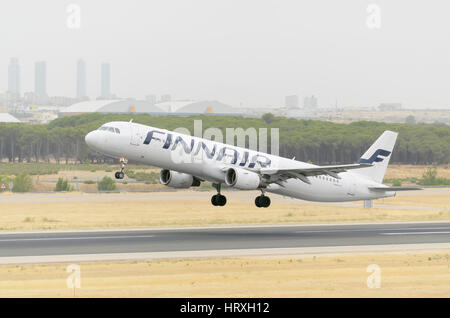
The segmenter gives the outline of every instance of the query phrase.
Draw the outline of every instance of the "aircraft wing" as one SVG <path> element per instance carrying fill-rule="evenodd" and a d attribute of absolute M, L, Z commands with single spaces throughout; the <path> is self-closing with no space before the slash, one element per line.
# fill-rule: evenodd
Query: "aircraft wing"
<path fill-rule="evenodd" d="M 366 168 L 372 166 L 372 164 L 364 163 L 356 163 L 354 164 L 340 165 L 322 166 L 307 168 L 291 168 L 283 169 L 263 168 L 259 171 L 261 175 L 267 175 L 274 182 L 279 181 L 283 181 L 290 178 L 296 178 L 301 180 L 304 182 L 309 184 L 310 182 L 307 177 L 321 175 L 328 175 L 334 178 L 339 179 L 338 173 L 343 172 L 354 169 Z"/>

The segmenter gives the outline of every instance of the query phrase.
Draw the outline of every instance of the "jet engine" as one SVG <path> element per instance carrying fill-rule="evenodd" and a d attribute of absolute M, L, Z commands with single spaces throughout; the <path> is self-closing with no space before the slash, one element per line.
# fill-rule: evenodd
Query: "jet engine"
<path fill-rule="evenodd" d="M 257 173 L 243 169 L 237 168 L 229 168 L 226 172 L 225 178 L 225 182 L 228 186 L 233 187 L 244 190 L 253 190 L 258 189 L 261 185 L 261 178 Z"/>
<path fill-rule="evenodd" d="M 200 180 L 195 177 L 191 175 L 174 171 L 163 169 L 160 173 L 160 183 L 167 186 L 175 188 L 188 188 L 192 186 L 200 186 Z"/>

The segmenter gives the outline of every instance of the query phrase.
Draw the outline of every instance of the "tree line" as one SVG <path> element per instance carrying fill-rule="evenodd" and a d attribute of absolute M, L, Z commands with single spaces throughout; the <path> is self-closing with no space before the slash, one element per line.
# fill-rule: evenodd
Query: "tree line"
<path fill-rule="evenodd" d="M 85 143 L 84 136 L 109 121 L 131 121 L 170 130 L 183 126 L 193 132 L 194 120 L 202 120 L 203 130 L 212 127 L 220 128 L 225 135 L 225 128 L 268 128 L 268 140 L 270 140 L 270 128 L 279 128 L 280 142 L 280 155 L 298 160 L 320 164 L 354 163 L 369 147 L 384 130 L 392 130 L 398 132 L 399 136 L 391 159 L 392 163 L 417 164 L 448 164 L 450 160 L 450 126 L 443 124 L 392 124 L 363 121 L 344 124 L 313 120 L 302 120 L 266 115 L 261 118 L 249 118 L 225 116 L 192 116 L 188 117 L 166 116 L 153 116 L 146 114 L 105 114 L 93 113 L 61 118 L 54 120 L 48 124 L 28 124 L 5 123 L 0 124 L 0 159 L 10 162 L 65 162 L 74 161 L 82 163 L 97 163 L 112 162 L 111 160 L 89 149 Z"/>

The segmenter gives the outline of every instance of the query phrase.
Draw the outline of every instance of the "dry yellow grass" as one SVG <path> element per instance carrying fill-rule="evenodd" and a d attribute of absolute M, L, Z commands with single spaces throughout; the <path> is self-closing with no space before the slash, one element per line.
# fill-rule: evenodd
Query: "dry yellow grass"
<path fill-rule="evenodd" d="M 392 179 L 393 178 L 413 178 L 411 177 L 421 178 L 423 174 L 427 168 L 432 166 L 420 165 L 398 165 L 393 164 L 389 165 L 384 178 Z M 450 165 L 442 165 L 437 167 L 437 177 L 450 178 Z"/>
<path fill-rule="evenodd" d="M 442 204 L 435 204 L 433 193 L 417 197 L 402 196 L 392 200 L 385 200 L 379 203 L 392 204 L 402 204 L 424 206 L 430 205 L 440 207 L 433 209 L 409 209 L 402 207 L 363 209 L 361 203 L 345 205 L 318 204 L 272 196 L 274 202 L 269 209 L 259 209 L 254 206 L 252 199 L 255 193 L 233 191 L 227 193 L 229 201 L 225 207 L 214 207 L 209 203 L 211 192 L 180 191 L 176 193 L 171 192 L 140 194 L 81 194 L 77 193 L 59 194 L 3 194 L 0 198 L 0 230 L 70 229 L 169 226 L 240 224 L 269 224 L 310 222 L 381 221 L 449 220 L 448 197 L 440 197 Z"/>
<path fill-rule="evenodd" d="M 33 176 L 33 191 L 40 192 L 53 191 L 55 187 L 57 178 L 62 178 L 72 181 L 83 180 L 77 184 L 77 190 L 82 191 L 96 191 L 97 187 L 97 184 L 86 185 L 82 181 L 89 180 L 96 182 L 107 176 L 114 178 L 114 173 L 118 168 L 118 166 L 111 165 L 110 171 L 99 170 L 94 172 L 83 170 L 61 170 L 58 174 L 35 176 Z M 421 165 L 393 165 L 393 164 L 388 167 L 385 177 L 389 179 L 404 178 L 421 178 L 424 171 L 431 166 Z M 132 183 L 124 184 L 121 182 L 117 183 L 119 189 L 126 191 L 147 190 L 158 188 L 164 188 L 164 186 L 157 184 L 152 185 L 141 183 Z M 448 165 L 442 165 L 437 167 L 437 174 L 439 177 L 450 178 L 450 169 Z M 140 172 L 158 172 L 161 170 L 157 168 L 147 169 L 137 169 L 137 166 L 133 171 Z M 124 182 L 135 181 L 125 176 Z"/>
<path fill-rule="evenodd" d="M 359 255 L 332 257 L 325 256 L 302 258 L 295 257 L 273 258 L 242 258 L 220 259 L 177 260 L 124 263 L 96 264 L 81 264 L 81 288 L 75 291 L 77 297 L 450 297 L 450 253 L 441 253 L 370 255 Z M 68 274 L 65 265 L 40 265 L 6 266 L 0 267 L 0 297 L 73 297 L 73 290 L 67 288 L 66 281 Z M 365 271 L 370 264 L 377 264 L 381 269 L 381 288 L 367 288 L 367 279 L 370 274 Z"/>
<path fill-rule="evenodd" d="M 55 180 L 60 177 L 71 180 L 79 179 L 82 180 L 99 180 L 106 175 L 113 177 L 116 170 L 118 170 L 118 165 L 116 167 L 111 165 L 111 172 L 108 172 L 100 170 L 94 172 L 83 170 L 62 170 L 57 174 L 39 176 L 40 180 Z M 425 170 L 432 166 L 422 165 L 406 165 L 390 164 L 386 172 L 385 178 L 402 178 L 415 177 L 420 178 Z M 442 165 L 437 167 L 438 176 L 446 178 L 450 178 L 450 165 Z M 160 168 L 156 168 L 152 169 L 134 169 L 135 171 L 144 172 L 159 172 Z"/>
<path fill-rule="evenodd" d="M 448 210 L 450 209 L 450 195 L 446 194 L 441 194 L 437 193 L 424 196 L 416 193 L 416 195 L 411 194 L 393 197 L 382 199 L 375 201 L 380 204 L 385 204 L 399 206 L 411 206 L 409 207 L 418 206 L 422 206 L 442 208 Z"/>

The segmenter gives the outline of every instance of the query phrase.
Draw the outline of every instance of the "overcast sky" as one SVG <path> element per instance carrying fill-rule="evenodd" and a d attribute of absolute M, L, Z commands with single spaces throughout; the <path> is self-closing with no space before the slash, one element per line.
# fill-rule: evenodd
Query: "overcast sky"
<path fill-rule="evenodd" d="M 253 106 L 284 105 L 284 95 L 317 95 L 320 107 L 335 105 L 336 98 L 340 106 L 375 106 L 382 102 L 402 102 L 405 107 L 417 107 L 450 108 L 450 1 L 376 0 L 372 1 L 356 0 L 343 1 L 329 0 L 300 1 L 270 0 L 189 0 L 64 1 L 46 0 L 32 1 L 17 0 L 0 2 L 0 92 L 7 90 L 7 70 L 10 57 L 18 57 L 21 68 L 21 92 L 34 90 L 34 61 L 47 60 L 47 91 L 49 95 L 75 96 L 76 60 L 83 57 L 87 65 L 88 95 L 94 98 L 100 94 L 100 62 L 111 62 L 111 91 L 121 97 L 143 98 L 147 94 L 171 93 L 174 98 L 215 99 L 237 106 Z M 72 2 L 80 7 L 80 28 L 68 28 L 67 23 L 73 13 L 66 10 Z M 376 13 L 367 7 L 374 2 L 381 10 L 379 28 L 369 28 L 367 20 Z"/>

